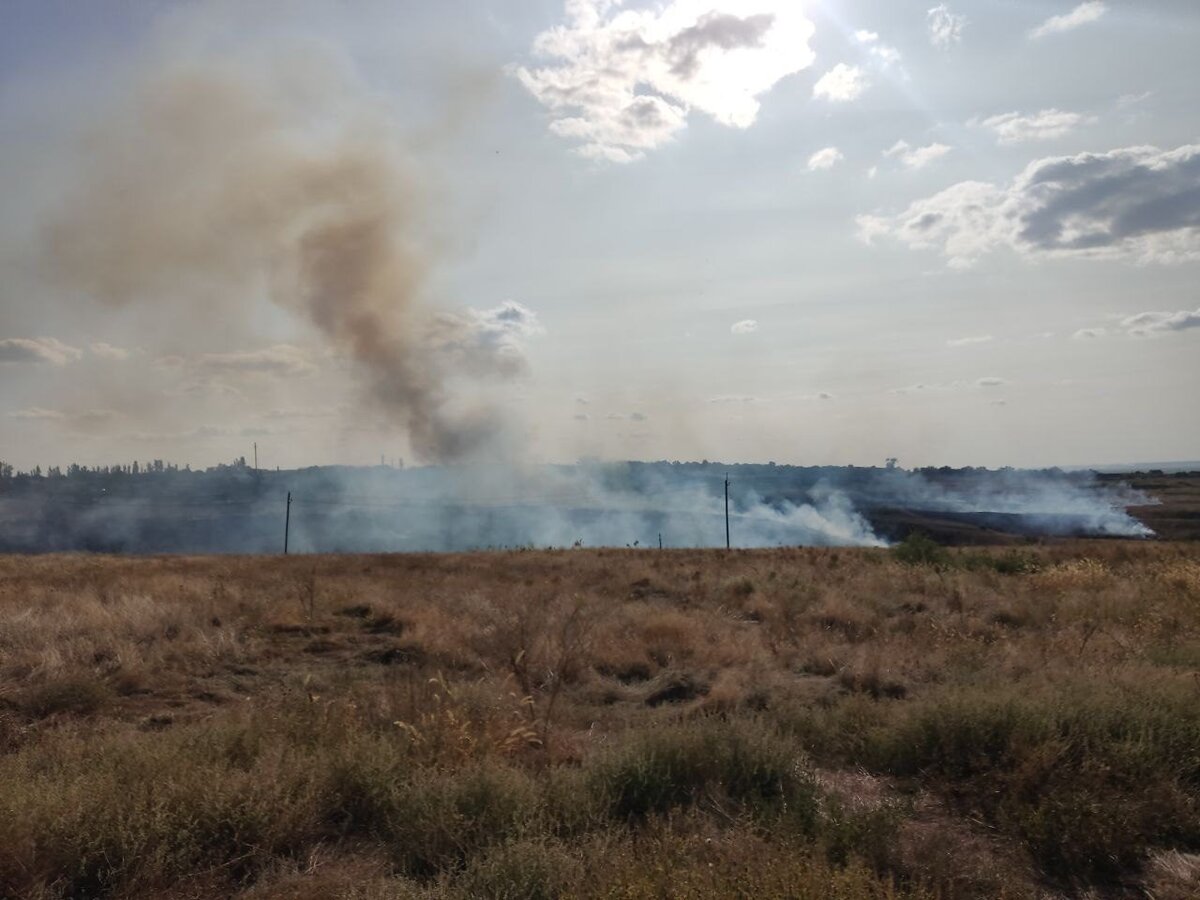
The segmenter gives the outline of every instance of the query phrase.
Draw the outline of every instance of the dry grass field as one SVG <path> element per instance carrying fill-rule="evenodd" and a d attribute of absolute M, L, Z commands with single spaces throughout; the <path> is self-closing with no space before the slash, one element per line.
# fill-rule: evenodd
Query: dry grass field
<path fill-rule="evenodd" d="M 809 549 L 720 552 L 609 550 L 477 554 L 263 558 L 0 557 L 0 896 L 213 898 L 668 897 L 926 898 L 1145 897 L 1174 900 L 1200 896 L 1200 758 L 1200 555 L 1195 544 L 1102 542 L 1058 543 L 1015 550 L 947 551 L 913 541 L 899 551 Z"/>

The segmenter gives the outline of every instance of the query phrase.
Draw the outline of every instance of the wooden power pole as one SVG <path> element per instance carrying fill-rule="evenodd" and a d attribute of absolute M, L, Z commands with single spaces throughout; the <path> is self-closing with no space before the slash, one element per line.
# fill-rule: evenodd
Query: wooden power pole
<path fill-rule="evenodd" d="M 729 480 L 727 474 L 724 482 L 725 496 L 725 526 L 727 550 L 731 549 L 729 515 Z"/>
<path fill-rule="evenodd" d="M 292 501 L 292 496 L 290 490 L 287 494 L 285 514 L 285 530 L 284 555 L 288 555 L 290 524 L 290 508 Z"/>

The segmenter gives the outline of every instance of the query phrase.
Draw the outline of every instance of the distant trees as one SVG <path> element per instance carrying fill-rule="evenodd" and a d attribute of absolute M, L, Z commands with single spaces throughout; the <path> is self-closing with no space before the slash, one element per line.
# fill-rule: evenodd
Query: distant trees
<path fill-rule="evenodd" d="M 167 463 L 160 459 L 142 462 L 136 460 L 130 463 L 118 463 L 110 465 L 90 467 L 76 463 L 67 464 L 65 470 L 59 466 L 49 466 L 44 471 L 40 465 L 35 465 L 32 469 L 24 471 L 16 469 L 14 465 L 0 461 L 0 480 L 33 479 L 43 478 L 54 479 L 77 479 L 131 475 L 136 476 L 154 475 L 184 471 L 191 472 L 190 465 L 182 467 L 172 463 Z M 217 469 L 232 468 L 245 468 L 244 458 L 238 458 L 231 466 L 219 465 Z"/>

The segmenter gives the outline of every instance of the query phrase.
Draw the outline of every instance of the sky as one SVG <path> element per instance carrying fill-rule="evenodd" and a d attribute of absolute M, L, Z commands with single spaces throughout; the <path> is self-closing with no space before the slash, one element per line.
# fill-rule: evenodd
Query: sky
<path fill-rule="evenodd" d="M 1200 459 L 1200 6 L 1192 0 L 658 0 L 521 0 L 218 2 L 7 0 L 0 34 L 0 458 L 21 467 L 159 459 L 204 466 L 257 452 L 262 466 L 456 462 L 501 455 L 541 463 L 587 458 L 764 461 L 798 464 L 1043 466 Z"/>

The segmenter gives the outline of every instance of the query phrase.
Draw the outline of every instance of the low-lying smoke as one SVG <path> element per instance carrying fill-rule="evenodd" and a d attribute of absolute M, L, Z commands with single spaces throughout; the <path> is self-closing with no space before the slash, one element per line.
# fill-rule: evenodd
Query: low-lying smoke
<path fill-rule="evenodd" d="M 58 282 L 83 298 L 115 305 L 176 304 L 190 327 L 210 328 L 212 345 L 231 331 L 249 333 L 257 299 L 264 298 L 302 319 L 334 354 L 350 359 L 367 397 L 395 423 L 407 429 L 416 456 L 429 461 L 456 461 L 474 456 L 502 427 L 501 417 L 452 395 L 456 379 L 509 379 L 523 370 L 518 337 L 530 330 L 531 313 L 514 303 L 488 313 L 435 311 L 427 302 L 428 275 L 438 260 L 420 168 L 406 154 L 392 116 L 346 68 L 317 54 L 251 64 L 233 60 L 146 61 L 127 90 L 88 127 L 76 181 L 44 234 L 47 269 Z"/>
<path fill-rule="evenodd" d="M 136 475 L 81 472 L 65 477 L 15 479 L 0 497 L 0 551 L 95 550 L 138 552 L 279 552 L 282 543 L 286 495 L 290 493 L 290 549 L 294 552 L 453 551 L 499 547 L 656 546 L 660 537 L 666 547 L 721 547 L 725 543 L 724 469 L 704 464 L 622 463 L 531 467 L 316 468 L 272 473 L 235 465 L 202 472 L 161 471 Z M 1149 537 L 1150 530 L 1128 514 L 1125 507 L 1153 502 L 1128 488 L 1104 486 L 1085 473 L 962 470 L 934 475 L 883 469 L 736 466 L 730 482 L 730 528 L 733 547 L 808 546 L 883 546 L 898 536 L 889 525 L 902 520 L 968 530 L 967 539 L 991 541 L 997 534 Z"/>

